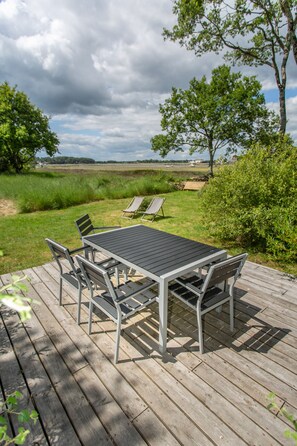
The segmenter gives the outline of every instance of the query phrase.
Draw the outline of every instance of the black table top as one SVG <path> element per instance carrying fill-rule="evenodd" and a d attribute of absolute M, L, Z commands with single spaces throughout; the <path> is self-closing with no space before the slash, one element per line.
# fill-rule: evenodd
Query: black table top
<path fill-rule="evenodd" d="M 84 237 L 83 240 L 88 244 L 99 249 L 105 250 L 115 256 L 117 256 L 122 260 L 137 266 L 159 277 L 160 277 L 184 267 L 192 263 L 218 253 L 223 252 L 223 250 L 218 248 L 152 228 L 142 225 L 128 227 Z"/>

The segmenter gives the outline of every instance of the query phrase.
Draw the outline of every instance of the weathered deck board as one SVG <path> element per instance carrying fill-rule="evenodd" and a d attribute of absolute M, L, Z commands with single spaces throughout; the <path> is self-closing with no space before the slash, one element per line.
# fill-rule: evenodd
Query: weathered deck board
<path fill-rule="evenodd" d="M 220 375 L 218 376 L 215 370 L 217 366 L 218 358 L 216 357 L 213 361 L 213 370 L 208 367 L 207 373 L 199 374 L 205 369 L 206 363 L 204 362 L 195 369 L 194 372 L 203 377 L 204 381 L 208 383 L 213 389 L 217 390 L 215 386 L 219 387 L 218 393 L 224 394 L 224 398 L 230 401 L 234 408 L 237 406 L 239 410 L 246 414 L 250 418 L 254 419 L 256 423 L 261 425 L 263 422 L 262 418 L 265 413 L 266 417 L 266 409 L 262 408 L 246 395 L 246 387 L 244 392 L 240 392 L 238 388 L 234 387 L 233 382 L 234 370 L 227 377 L 230 381 L 228 384 L 223 377 L 226 373 L 226 367 L 223 368 Z M 265 419 L 265 428 L 267 432 L 266 438 L 259 435 L 260 440 L 259 444 L 271 444 L 271 438 L 267 437 L 268 434 L 271 430 L 274 431 L 274 427 L 277 422 L 272 414 L 268 414 L 268 421 Z M 238 423 L 241 420 L 245 430 L 249 420 L 238 412 L 236 418 Z M 217 381 L 211 382 L 208 381 L 208 375 L 212 373 L 216 375 Z M 255 424 L 253 426 L 253 432 L 256 433 L 257 431 Z M 241 377 L 244 381 L 244 376 L 241 372 Z M 210 359 L 212 354 L 206 355 Z M 265 394 L 268 394 L 269 390 L 266 390 Z M 216 406 L 212 409 L 216 410 Z M 241 429 L 239 425 L 237 429 Z M 257 417 L 261 414 L 260 418 Z M 221 401 L 220 408 L 222 405 Z M 218 349 L 219 345 L 217 345 Z M 263 432 L 261 432 L 262 436 Z"/>
<path fill-rule="evenodd" d="M 35 402 L 35 406 L 39 414 L 48 439 L 48 444 L 70 445 L 69 444 L 77 445 L 81 444 L 69 420 L 64 408 L 44 368 L 36 351 L 30 341 L 25 329 L 21 326 L 17 317 L 12 314 L 5 315 L 4 322 L 13 344 L 13 347 L 20 363 L 21 370 L 26 380 L 31 395 Z M 1 372 L 1 381 L 2 379 L 2 370 Z"/>
<path fill-rule="evenodd" d="M 20 372 L 20 367 L 3 322 L 2 318 L 0 318 L 0 334 L 1 344 L 0 348 L 1 362 L 1 385 L 5 396 L 12 394 L 16 390 L 20 391 L 23 397 L 19 405 L 20 410 L 24 409 L 33 410 L 34 408 L 30 393 L 29 393 L 23 376 Z M 27 442 L 33 444 L 34 441 L 41 445 L 46 445 L 47 441 L 40 422 L 38 422 L 30 428 L 30 433 L 27 438 Z M 16 415 L 11 417 L 11 421 L 16 433 L 19 426 Z M 9 435 L 12 435 L 11 430 Z"/>
<path fill-rule="evenodd" d="M 292 445 L 283 434 L 289 423 L 278 411 L 267 411 L 267 395 L 272 390 L 276 395 L 276 403 L 297 415 L 297 281 L 275 270 L 247 262 L 241 279 L 237 282 L 235 312 L 236 320 L 234 333 L 230 333 L 228 307 L 220 313 L 212 312 L 205 317 L 205 354 L 199 355 L 196 332 L 196 315 L 180 302 L 170 297 L 168 337 L 168 353 L 162 356 L 158 350 L 158 303 L 125 323 L 120 346 L 120 363 L 113 365 L 115 325 L 99 312 L 94 315 L 94 332 L 90 337 L 87 332 L 88 302 L 87 292 L 83 298 L 81 326 L 76 325 L 76 293 L 69 286 L 63 288 L 63 307 L 58 306 L 59 273 L 55 264 L 50 263 L 24 271 L 30 279 L 27 293 L 36 300 L 31 320 L 22 325 L 17 316 L 7 310 L 1 311 L 0 329 L 1 339 L 1 365 L 0 372 L 1 394 L 5 395 L 15 388 L 19 388 L 40 415 L 40 421 L 31 431 L 30 444 L 37 441 L 41 445 L 110 445 L 133 446 L 147 444 L 155 446 L 179 445 Z M 0 279 L 4 284 L 9 281 L 11 275 L 4 275 Z"/>

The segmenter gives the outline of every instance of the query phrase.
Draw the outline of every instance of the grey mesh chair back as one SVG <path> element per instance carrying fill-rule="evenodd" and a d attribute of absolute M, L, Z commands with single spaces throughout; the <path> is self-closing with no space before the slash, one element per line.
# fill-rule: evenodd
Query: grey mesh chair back
<path fill-rule="evenodd" d="M 93 225 L 90 217 L 87 213 L 75 221 L 75 223 L 81 238 L 90 234 L 96 231 L 99 231 L 111 229 L 116 229 L 121 227 L 119 226 L 114 226 L 94 227 Z"/>
<path fill-rule="evenodd" d="M 116 287 L 113 284 L 109 273 L 104 267 L 96 265 L 84 257 L 78 255 L 77 260 L 90 292 L 89 323 L 89 335 L 92 331 L 92 319 L 94 306 L 98 308 L 109 317 L 117 324 L 116 340 L 114 362 L 118 363 L 120 337 L 121 331 L 121 322 L 143 308 L 152 303 L 156 300 L 156 293 L 150 289 L 157 284 L 153 280 L 147 279 L 140 282 L 133 282 L 129 281 Z"/>
<path fill-rule="evenodd" d="M 126 209 L 122 210 L 123 214 L 122 215 L 123 218 L 128 218 L 132 219 L 135 215 L 135 214 L 139 212 L 141 206 L 144 200 L 144 197 L 139 196 L 135 196 L 137 197 L 134 197 Z"/>
<path fill-rule="evenodd" d="M 159 213 L 160 212 L 162 212 L 162 216 L 164 217 L 164 213 L 163 206 L 165 199 L 166 198 L 156 197 L 154 198 L 153 198 L 148 207 L 144 212 L 141 219 L 144 220 L 149 220 L 153 221 Z"/>
<path fill-rule="evenodd" d="M 181 277 L 176 279 L 169 287 L 173 295 L 177 297 L 192 308 L 196 310 L 197 316 L 198 334 L 198 338 L 200 353 L 204 352 L 203 339 L 202 316 L 208 312 L 216 308 L 221 307 L 224 303 L 229 302 L 230 326 L 230 330 L 234 331 L 234 289 L 235 283 L 240 274 L 247 257 L 247 253 L 244 253 L 216 263 L 211 265 L 205 277 L 202 278 L 195 274 L 188 277 Z"/>

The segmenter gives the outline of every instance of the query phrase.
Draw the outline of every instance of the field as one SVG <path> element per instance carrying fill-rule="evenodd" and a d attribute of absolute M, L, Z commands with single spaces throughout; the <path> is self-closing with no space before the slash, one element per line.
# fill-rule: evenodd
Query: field
<path fill-rule="evenodd" d="M 52 259 L 44 240 L 47 236 L 71 248 L 80 246 L 80 241 L 73 221 L 88 212 L 96 225 L 119 225 L 124 226 L 141 223 L 140 217 L 130 220 L 121 218 L 121 210 L 127 206 L 134 195 L 145 195 L 148 202 L 151 197 L 157 195 L 165 197 L 165 218 L 160 218 L 152 223 L 146 223 L 158 229 L 227 249 L 230 254 L 242 252 L 242 248 L 232 245 L 227 245 L 211 237 L 204 221 L 205 212 L 199 199 L 199 192 L 191 191 L 176 190 L 175 186 L 185 180 L 197 177 L 205 172 L 199 168 L 179 167 L 174 166 L 169 168 L 148 169 L 147 166 L 137 169 L 129 165 L 124 169 L 123 165 L 116 165 L 117 170 L 109 170 L 110 166 L 98 165 L 95 173 L 92 166 L 85 166 L 81 169 L 76 166 L 41 169 L 33 174 L 10 178 L 10 193 L 6 182 L 7 176 L 0 176 L 0 199 L 18 201 L 18 195 L 26 196 L 26 192 L 34 191 L 35 195 L 31 196 L 30 201 L 39 196 L 54 204 L 56 208 L 31 212 L 27 211 L 13 215 L 0 216 L 0 230 L 1 234 L 0 249 L 4 252 L 4 256 L 0 258 L 0 274 L 10 272 L 42 264 Z M 98 177 L 104 186 L 99 186 L 99 190 L 108 194 L 74 205 L 70 203 L 63 207 L 61 199 L 52 200 L 52 194 L 55 190 L 55 181 L 59 183 L 58 189 L 63 193 L 68 191 L 64 184 L 73 184 L 69 190 L 70 197 L 75 197 L 80 194 L 84 184 L 88 181 L 93 182 L 95 177 L 98 185 Z M 263 254 L 249 252 L 249 260 L 297 275 L 297 266 L 280 264 L 271 261 Z M 22 181 L 16 188 L 16 183 L 21 177 Z M 106 179 L 113 180 L 109 183 L 106 189 Z M 36 183 L 30 185 L 32 177 Z M 5 182 L 6 189 L 2 187 Z"/>
<path fill-rule="evenodd" d="M 209 170 L 208 164 L 204 163 L 191 166 L 190 163 L 127 163 L 129 164 L 121 163 L 106 163 L 102 164 L 88 164 L 66 165 L 68 164 L 60 165 L 48 165 L 38 170 L 44 171 L 67 172 L 75 172 L 80 173 L 85 172 L 102 172 L 106 171 L 115 173 L 116 172 L 120 172 L 126 174 L 127 172 L 142 171 L 146 172 L 153 170 L 161 171 L 165 170 L 177 174 L 190 174 L 194 176 L 201 175 L 205 175 Z"/>

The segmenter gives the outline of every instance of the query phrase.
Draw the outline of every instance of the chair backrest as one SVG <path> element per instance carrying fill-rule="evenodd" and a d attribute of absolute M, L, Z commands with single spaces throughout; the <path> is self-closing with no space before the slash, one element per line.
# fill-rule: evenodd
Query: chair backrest
<path fill-rule="evenodd" d="M 153 198 L 151 202 L 145 212 L 147 214 L 156 214 L 161 208 L 165 200 L 165 198 L 156 197 L 154 198 Z"/>
<path fill-rule="evenodd" d="M 224 282 L 233 277 L 233 285 L 239 276 L 248 254 L 244 253 L 239 255 L 231 257 L 227 259 L 217 263 L 211 266 L 208 272 L 203 285 L 201 292 L 204 293 L 208 289 Z"/>
<path fill-rule="evenodd" d="M 116 300 L 116 293 L 107 271 L 104 267 L 95 264 L 84 257 L 77 255 L 76 258 L 91 294 L 92 297 L 93 295 L 94 284 L 95 285 L 104 290 L 109 292 L 114 301 Z"/>
<path fill-rule="evenodd" d="M 137 196 L 133 198 L 133 199 L 128 207 L 128 209 L 131 211 L 129 212 L 134 212 L 139 209 L 145 197 Z"/>
<path fill-rule="evenodd" d="M 75 221 L 76 226 L 79 232 L 81 238 L 84 236 L 88 235 L 89 233 L 93 231 L 94 228 L 90 218 L 88 214 L 86 214 L 84 215 Z"/>
<path fill-rule="evenodd" d="M 71 255 L 69 251 L 69 249 L 58 243 L 53 240 L 46 238 L 45 240 L 47 243 L 58 265 L 61 272 L 62 274 L 63 270 L 63 265 L 60 260 L 67 260 L 69 268 L 76 274 L 77 270 L 75 266 L 75 264 Z"/>

